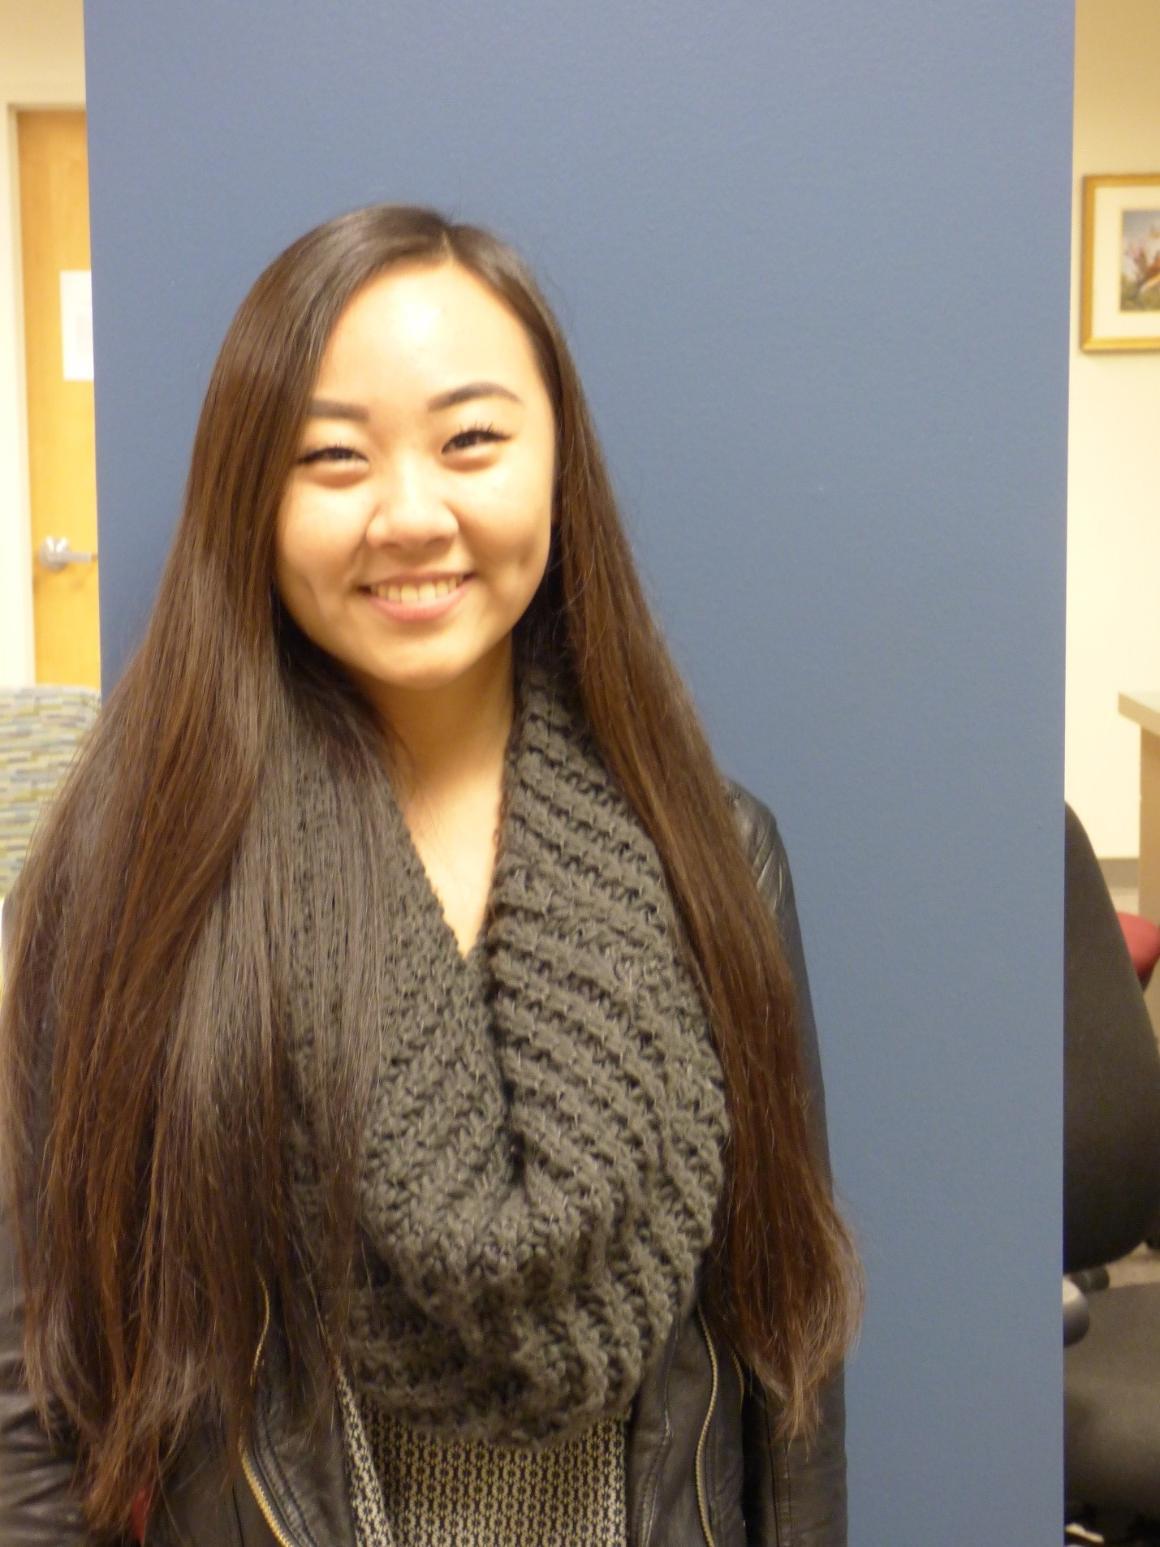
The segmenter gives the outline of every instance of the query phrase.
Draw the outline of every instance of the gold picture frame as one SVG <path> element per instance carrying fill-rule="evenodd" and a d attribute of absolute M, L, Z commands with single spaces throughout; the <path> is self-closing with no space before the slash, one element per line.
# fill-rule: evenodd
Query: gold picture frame
<path fill-rule="evenodd" d="M 1121 351 L 1160 350 L 1160 174 L 1087 175 L 1083 180 L 1082 252 L 1080 347 L 1086 351 Z"/>

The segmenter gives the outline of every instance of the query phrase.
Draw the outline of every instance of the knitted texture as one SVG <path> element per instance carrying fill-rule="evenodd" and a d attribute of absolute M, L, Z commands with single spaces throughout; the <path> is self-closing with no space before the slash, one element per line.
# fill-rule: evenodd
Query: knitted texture
<path fill-rule="evenodd" d="M 521 1446 L 574 1437 L 597 1421 L 626 1412 L 650 1360 L 692 1295 L 721 1192 L 727 1124 L 721 1074 L 700 998 L 681 958 L 672 905 L 657 852 L 609 774 L 576 708 L 534 670 L 523 683 L 506 769 L 504 815 L 485 932 L 466 960 L 461 954 L 393 799 L 386 913 L 371 944 L 383 963 L 381 1054 L 365 1132 L 359 1186 L 363 1261 L 342 1356 L 358 1392 L 406 1423 L 445 1434 Z M 291 1125 L 292 1163 L 308 1229 L 320 1195 L 311 1168 L 310 1111 L 319 1079 L 312 1029 L 319 998 L 307 975 L 322 969 L 328 984 L 341 980 L 336 877 L 324 844 L 335 796 L 323 766 L 307 761 L 298 779 L 302 837 L 295 892 L 288 1036 L 303 1121 Z"/>

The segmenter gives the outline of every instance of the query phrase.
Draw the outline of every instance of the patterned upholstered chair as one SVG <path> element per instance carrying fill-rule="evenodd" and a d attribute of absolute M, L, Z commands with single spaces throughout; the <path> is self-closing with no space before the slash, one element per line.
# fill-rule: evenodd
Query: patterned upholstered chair
<path fill-rule="evenodd" d="M 100 705 L 99 693 L 82 687 L 37 686 L 17 689 L 0 689 L 0 899 L 10 890 L 23 863 L 37 821 L 58 788 L 82 740 L 96 718 Z"/>

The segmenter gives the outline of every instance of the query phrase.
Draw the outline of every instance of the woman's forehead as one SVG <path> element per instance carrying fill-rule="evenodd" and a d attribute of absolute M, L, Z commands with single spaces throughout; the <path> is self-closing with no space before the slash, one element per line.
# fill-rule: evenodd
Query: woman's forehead
<path fill-rule="evenodd" d="M 340 315 L 325 349 L 318 384 L 345 376 L 365 385 L 382 384 L 385 369 L 400 385 L 413 384 L 428 389 L 454 388 L 458 381 L 434 381 L 447 375 L 472 379 L 505 371 L 519 376 L 538 372 L 534 352 L 523 324 L 494 292 L 462 265 L 449 261 L 435 265 L 410 265 L 387 270 L 364 285 Z"/>

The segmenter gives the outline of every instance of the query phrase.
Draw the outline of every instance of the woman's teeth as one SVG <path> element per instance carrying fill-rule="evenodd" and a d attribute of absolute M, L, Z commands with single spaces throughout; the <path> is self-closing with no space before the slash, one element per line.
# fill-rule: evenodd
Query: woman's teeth
<path fill-rule="evenodd" d="M 390 602 L 407 604 L 426 603 L 446 595 L 459 587 L 464 577 L 459 575 L 434 581 L 425 581 L 417 584 L 411 583 L 386 583 L 370 587 L 373 594 Z"/>

